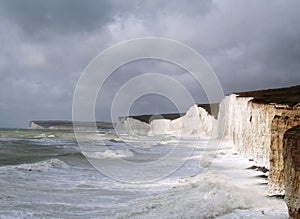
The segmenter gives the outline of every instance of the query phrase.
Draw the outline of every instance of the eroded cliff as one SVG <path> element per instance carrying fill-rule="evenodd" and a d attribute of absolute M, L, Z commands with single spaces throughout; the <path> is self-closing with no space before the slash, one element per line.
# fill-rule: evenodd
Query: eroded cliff
<path fill-rule="evenodd" d="M 225 97 L 220 104 L 220 110 L 218 116 L 218 132 L 220 137 L 225 141 L 229 141 L 233 143 L 235 148 L 234 149 L 238 151 L 240 155 L 254 160 L 257 166 L 264 167 L 268 169 L 270 168 L 269 159 L 271 140 L 271 129 L 272 121 L 275 115 L 280 115 L 289 110 L 288 107 L 279 107 L 275 104 L 265 104 L 253 102 L 251 97 L 240 97 L 233 93 L 232 95 Z"/>
<path fill-rule="evenodd" d="M 271 129 L 271 134 L 270 157 L 269 159 L 270 163 L 270 168 L 268 180 L 268 191 L 270 195 L 284 195 L 284 170 L 283 147 L 283 141 L 284 133 L 289 129 L 295 126 L 300 125 L 300 110 L 295 109 L 288 112 L 282 114 L 281 116 L 277 115 L 273 118 Z"/>
<path fill-rule="evenodd" d="M 300 161 L 300 126 L 297 126 L 288 130 L 284 135 L 283 155 L 284 159 L 284 164 L 285 186 L 285 200 L 287 204 L 289 211 L 289 215 L 291 219 L 300 219 Z"/>
<path fill-rule="evenodd" d="M 293 86 L 295 87 L 248 92 L 233 94 L 224 98 L 221 103 L 218 118 L 218 131 L 219 135 L 223 140 L 232 142 L 236 151 L 241 155 L 255 161 L 255 165 L 269 169 L 268 184 L 268 191 L 269 195 L 284 195 L 284 173 L 283 150 L 283 136 L 286 130 L 296 125 L 300 125 L 300 115 L 299 111 L 300 93 L 300 86 Z"/>

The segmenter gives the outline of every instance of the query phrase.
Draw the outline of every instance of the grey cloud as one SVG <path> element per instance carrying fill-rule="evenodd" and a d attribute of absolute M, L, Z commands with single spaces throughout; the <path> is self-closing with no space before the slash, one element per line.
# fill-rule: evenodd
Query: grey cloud
<path fill-rule="evenodd" d="M 88 0 L 84 1 L 78 0 L 24 0 L 21 1 L 17 0 L 1 0 L 1 5 L 0 9 L 2 16 L 11 22 L 17 24 L 25 32 L 30 35 L 49 34 L 53 31 L 59 33 L 73 33 L 79 31 L 89 31 L 95 28 L 99 28 L 106 23 L 113 20 L 111 13 L 113 9 L 109 1 L 105 0 Z"/>
<path fill-rule="evenodd" d="M 77 80 L 86 66 L 97 54 L 115 43 L 137 37 L 150 36 L 168 37 L 186 43 L 204 56 L 214 69 L 226 93 L 237 91 L 286 86 L 300 83 L 299 65 L 300 51 L 300 16 L 298 12 L 300 2 L 295 0 L 287 1 L 279 0 L 271 1 L 209 1 L 185 0 L 166 1 L 157 0 L 149 1 L 135 0 L 131 1 L 77 0 L 22 0 L 0 0 L 0 127 L 26 126 L 28 121 L 32 119 L 71 119 L 72 97 Z M 131 77 L 144 72 L 154 71 L 166 73 L 187 87 L 197 102 L 206 102 L 204 90 L 192 81 L 187 73 L 177 68 L 161 64 L 154 65 L 144 62 L 120 70 L 109 80 L 104 88 L 103 100 L 99 102 L 97 117 L 102 120 L 109 120 L 110 105 L 115 92 Z M 137 102 L 132 112 L 166 112 L 173 109 L 169 103 L 160 98 L 146 97 Z"/>

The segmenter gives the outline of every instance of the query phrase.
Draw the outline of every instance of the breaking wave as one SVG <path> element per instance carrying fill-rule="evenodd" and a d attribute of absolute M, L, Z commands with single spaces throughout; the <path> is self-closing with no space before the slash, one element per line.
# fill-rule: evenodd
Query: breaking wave
<path fill-rule="evenodd" d="M 84 155 L 89 158 L 99 159 L 112 158 L 118 158 L 133 157 L 134 155 L 134 153 L 129 149 L 127 148 L 123 150 L 106 150 L 102 152 L 83 152 Z"/>
<path fill-rule="evenodd" d="M 66 168 L 70 167 L 64 162 L 58 159 L 50 159 L 50 160 L 33 163 L 27 164 L 14 165 L 1 167 L 2 171 L 4 169 L 9 171 L 10 170 L 28 171 L 43 172 L 47 172 L 49 169 L 54 168 Z"/>
<path fill-rule="evenodd" d="M 252 202 L 251 197 L 240 195 L 243 194 L 247 194 L 247 192 L 236 186 L 228 183 L 225 176 L 212 172 L 207 172 L 191 177 L 181 178 L 169 192 L 156 195 L 146 200 L 141 201 L 137 206 L 132 207 L 132 211 L 117 214 L 116 218 L 125 218 L 129 217 L 132 218 L 152 218 L 156 217 L 165 218 L 171 218 L 175 216 L 178 218 L 211 218 L 228 213 L 236 209 L 244 209 L 251 208 Z"/>

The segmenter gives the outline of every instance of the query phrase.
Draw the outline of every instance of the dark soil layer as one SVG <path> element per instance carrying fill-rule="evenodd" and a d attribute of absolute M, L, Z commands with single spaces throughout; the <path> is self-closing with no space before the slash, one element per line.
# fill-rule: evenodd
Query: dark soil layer
<path fill-rule="evenodd" d="M 290 107 L 292 107 L 300 103 L 300 85 L 296 85 L 298 86 L 294 86 L 285 88 L 281 88 L 264 90 L 252 91 L 247 92 L 235 93 L 240 97 L 253 97 L 253 98 L 252 102 L 264 104 L 268 104 L 272 103 L 277 104 L 287 105 Z"/>

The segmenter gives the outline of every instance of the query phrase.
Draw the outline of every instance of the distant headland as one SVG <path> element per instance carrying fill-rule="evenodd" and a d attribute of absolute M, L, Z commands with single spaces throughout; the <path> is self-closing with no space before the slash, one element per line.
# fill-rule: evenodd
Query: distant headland
<path fill-rule="evenodd" d="M 30 121 L 29 124 L 29 128 L 34 129 L 63 129 L 72 130 L 73 128 L 73 123 L 72 121 L 64 120 L 37 120 L 35 121 Z M 97 128 L 100 129 L 112 129 L 113 127 L 113 123 L 107 122 L 103 122 L 97 121 L 96 124 Z M 78 122 L 77 120 L 76 125 L 76 126 L 81 128 L 84 129 L 86 128 L 93 127 L 95 123 L 93 122 Z"/>

